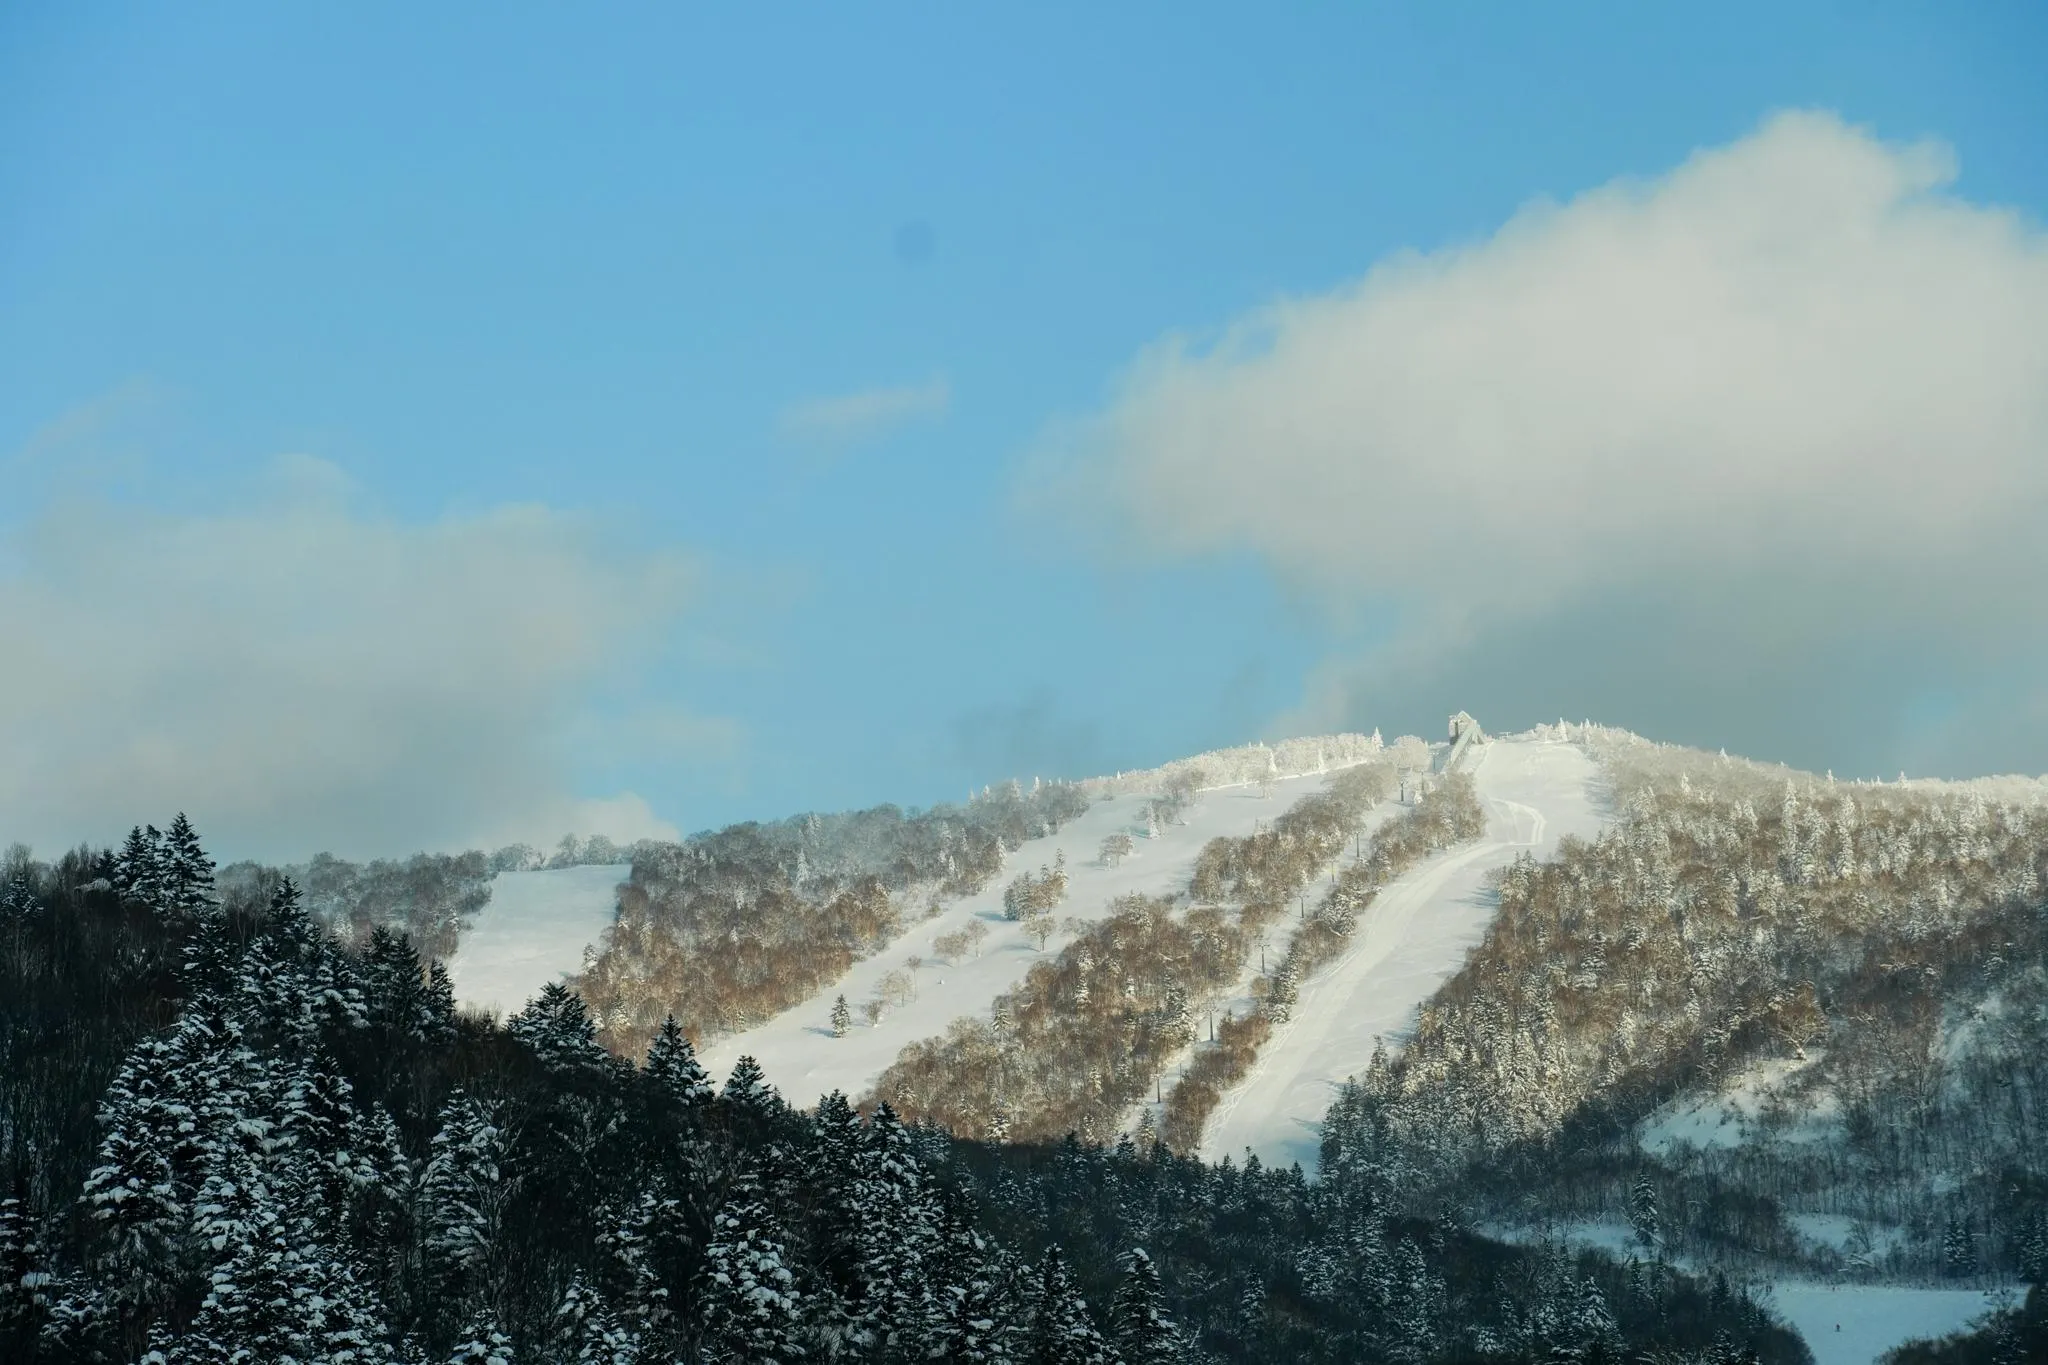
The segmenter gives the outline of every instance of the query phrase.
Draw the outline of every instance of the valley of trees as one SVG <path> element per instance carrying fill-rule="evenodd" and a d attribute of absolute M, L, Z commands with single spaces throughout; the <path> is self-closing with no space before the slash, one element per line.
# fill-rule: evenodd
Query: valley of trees
<path fill-rule="evenodd" d="M 1569 840 L 1549 863 L 1517 862 L 1500 877 L 1500 917 L 1465 966 L 1422 1010 L 1413 1041 L 1391 1059 L 1382 1053 L 1334 1107 L 1325 1131 L 1324 1170 L 1361 1160 L 1388 1171 L 1413 1208 L 1455 1203 L 1472 1217 L 1519 1224 L 1551 1218 L 1633 1222 L 1645 1255 L 1833 1273 L 2042 1280 L 2048 1258 L 2048 806 L 1997 801 L 1978 785 L 1855 785 L 1595 732 L 1619 807 L 1616 822 L 1592 844 Z M 1763 1066 L 1780 1079 L 1743 1140 L 1674 1141 L 1646 1149 L 1639 1125 L 1678 1102 L 1752 1079 Z M 1800 1216 L 1846 1219 L 1851 1232 L 1840 1246 L 1800 1235 Z"/>
<path fill-rule="evenodd" d="M 639 1066 L 605 1051 L 578 996 L 553 986 L 506 1023 L 461 1014 L 411 942 L 378 926 L 358 945 L 322 929 L 284 879 L 258 904 L 220 894 L 195 837 L 157 885 L 115 884 L 118 855 L 81 850 L 44 864 L 15 849 L 0 876 L 0 1359 L 150 1365 L 405 1365 L 948 1360 L 1046 1365 L 1223 1361 L 1647 1360 L 1675 1365 L 1799 1364 L 1803 1351 L 1741 1294 L 1661 1270 L 1632 1276 L 1605 1260 L 1491 1244 L 1446 1221 L 1406 1217 L 1370 1171 L 1311 1186 L 1298 1173 L 1200 1164 L 1157 1147 L 977 1144 L 827 1095 L 809 1114 L 789 1107 L 749 1061 L 714 1095 L 681 1028 L 664 1020 Z"/>
<path fill-rule="evenodd" d="M 638 1055 L 670 1014 L 699 1042 L 743 1029 L 814 994 L 943 901 L 973 894 L 998 876 L 1006 853 L 1054 831 L 1086 810 L 1089 798 L 1072 783 L 1039 784 L 1028 790 L 1012 783 L 984 792 L 966 805 L 906 814 L 891 805 L 842 815 L 808 815 L 775 823 L 738 825 L 677 843 L 638 846 L 629 883 L 621 888 L 618 919 L 575 984 L 596 1021 L 602 1041 L 623 1055 Z"/>

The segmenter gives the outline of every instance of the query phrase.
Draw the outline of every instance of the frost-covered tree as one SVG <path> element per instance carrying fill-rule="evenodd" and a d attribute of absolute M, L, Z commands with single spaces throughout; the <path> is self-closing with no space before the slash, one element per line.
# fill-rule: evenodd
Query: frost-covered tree
<path fill-rule="evenodd" d="M 493 1251 L 504 1197 L 506 1137 L 478 1103 L 457 1089 L 444 1104 L 427 1163 L 421 1173 L 417 1203 L 429 1268 L 443 1285 L 468 1285 L 486 1268 Z"/>
<path fill-rule="evenodd" d="M 934 1282 L 942 1262 L 944 1214 L 910 1134 L 886 1102 L 872 1115 L 856 1167 L 857 1240 L 863 1283 L 862 1335 L 886 1354 L 909 1357 L 929 1352 L 939 1339 L 941 1306 Z"/>
<path fill-rule="evenodd" d="M 804 1359 L 807 1353 L 802 1296 L 788 1261 L 785 1238 L 772 1214 L 761 1201 L 759 1185 L 750 1177 L 742 1177 L 716 1217 L 714 1234 L 707 1252 L 702 1307 L 704 1353 L 708 1362 L 780 1365 Z"/>
<path fill-rule="evenodd" d="M 1183 1357 L 1183 1346 L 1179 1334 L 1165 1310 L 1164 1290 L 1157 1271 L 1145 1249 L 1136 1247 L 1125 1257 L 1123 1278 L 1111 1309 L 1111 1336 L 1125 1365 L 1176 1365 Z"/>
<path fill-rule="evenodd" d="M 132 1051 L 99 1104 L 98 1119 L 102 1134 L 96 1161 L 84 1183 L 83 1200 L 93 1225 L 97 1265 L 123 1298 L 147 1299 L 159 1293 L 177 1272 L 176 1259 L 191 1216 L 191 1196 L 179 1177 L 178 1165 L 186 1138 L 199 1121 L 183 1094 L 188 1078 L 177 1074 L 180 1057 L 164 1040 L 151 1038 Z"/>

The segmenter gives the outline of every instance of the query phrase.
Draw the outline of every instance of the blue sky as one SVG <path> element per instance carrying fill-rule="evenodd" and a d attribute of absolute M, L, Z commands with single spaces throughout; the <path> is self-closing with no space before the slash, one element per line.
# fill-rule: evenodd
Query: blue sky
<path fill-rule="evenodd" d="M 2036 5 L 784 8 L 772 16 L 682 14 L 677 8 L 18 5 L 0 15 L 0 569 L 22 620 L 74 619 L 117 594 L 119 573 L 174 579 L 158 556 L 242 543 L 266 507 L 327 498 L 339 557 L 511 508 L 539 509 L 597 566 L 589 591 L 614 602 L 643 588 L 652 564 L 682 577 L 587 640 L 546 646 L 576 657 L 471 741 L 521 749 L 504 796 L 445 783 L 466 747 L 420 742 L 335 784 L 321 767 L 363 746 L 301 735 L 324 715 L 273 714 L 264 741 L 301 765 L 298 778 L 251 769 L 156 683 L 74 699 L 17 696 L 17 714 L 71 706 L 65 733 L 120 737 L 95 787 L 56 801 L 0 787 L 0 823 L 105 839 L 165 801 L 273 857 L 308 843 L 397 852 L 412 827 L 360 815 L 389 788 L 437 797 L 410 816 L 425 844 L 547 825 L 553 801 L 638 794 L 656 819 L 694 827 L 815 807 L 934 801 L 1015 772 L 1080 775 L 1315 724 L 1438 725 L 1466 691 L 1525 707 L 1445 663 L 1425 685 L 1328 686 L 1331 667 L 1370 658 L 1436 608 L 1363 569 L 1337 594 L 1254 534 L 1164 536 L 1116 490 L 1109 522 L 1029 496 L 1034 463 L 1057 433 L 1115 411 L 1134 365 L 1163 336 L 1207 338 L 1278 299 L 1340 292 L 1378 262 L 1486 241 L 1533 199 L 1566 200 L 1751 136 L 1774 110 L 1826 110 L 1885 142 L 1939 139 L 1960 169 L 1943 192 L 2032 221 L 2048 206 L 2048 14 Z M 1752 710 L 1589 695 L 1581 708 L 1672 737 L 1881 772 L 1915 760 L 1931 769 L 1996 759 L 1940 738 L 1969 719 L 1971 686 L 2025 660 L 1982 662 L 1961 679 L 1917 676 L 1871 698 L 1856 734 L 1806 740 Z M 292 597 L 198 605 L 145 659 L 107 660 L 207 687 L 294 613 Z M 379 666 L 399 730 L 448 734 L 434 707 L 468 714 L 430 623 L 409 628 L 408 660 Z M 338 642 L 387 602 L 324 589 Z M 79 567 L 98 536 L 150 546 L 100 576 Z M 1525 724 L 1568 706 L 1572 679 L 1527 689 Z M 278 816 L 264 781 L 332 791 Z M 1791 669 L 1790 701 L 1827 693 L 1832 676 Z M 280 457 L 310 457 L 278 494 Z"/>

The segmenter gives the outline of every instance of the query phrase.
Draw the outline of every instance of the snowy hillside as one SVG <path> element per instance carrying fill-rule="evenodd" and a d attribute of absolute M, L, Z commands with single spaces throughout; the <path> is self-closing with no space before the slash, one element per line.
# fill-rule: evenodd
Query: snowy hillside
<path fill-rule="evenodd" d="M 1784 1283 L 1776 1286 L 1773 1305 L 1781 1318 L 1804 1337 L 1818 1365 L 1875 1365 L 1886 1352 L 1910 1340 L 1939 1338 L 1958 1331 L 1994 1306 L 1993 1298 L 1977 1290 L 1932 1289 L 1891 1286 L 1820 1285 Z"/>
<path fill-rule="evenodd" d="M 617 887 L 629 870 L 622 865 L 592 865 L 549 870 L 499 873 L 491 882 L 489 904 L 462 939 L 447 965 L 459 1005 L 506 1015 L 516 1011 L 548 984 L 562 979 L 580 966 L 586 946 L 596 943 L 615 917 Z"/>
<path fill-rule="evenodd" d="M 1558 740 L 1516 737 L 1494 740 L 1479 751 L 1471 771 L 1490 820 L 1485 840 L 1438 854 L 1390 885 L 1360 920 L 1350 950 L 1328 970 L 1302 984 L 1293 1016 L 1268 1043 L 1250 1077 L 1228 1094 L 1204 1136 L 1202 1154 L 1214 1160 L 1249 1148 L 1270 1164 L 1315 1170 L 1320 1124 L 1337 1084 L 1365 1070 L 1378 1037 L 1394 1037 L 1482 936 L 1495 911 L 1487 876 L 1522 853 L 1545 858 L 1566 834 L 1590 838 L 1602 822 L 1597 768 L 1579 747 Z"/>
<path fill-rule="evenodd" d="M 868 1090 L 906 1044 L 945 1032 L 949 1023 L 964 1016 L 985 1019 L 997 996 L 1016 987 L 1033 962 L 1057 951 L 1075 936 L 1063 926 L 1069 921 L 1091 923 L 1106 915 L 1114 898 L 1131 893 L 1165 895 L 1185 890 L 1198 852 L 1214 836 L 1245 836 L 1324 783 L 1322 774 L 1273 780 L 1266 795 L 1255 785 L 1225 787 L 1198 794 L 1178 824 L 1165 825 L 1153 839 L 1143 835 L 1148 796 L 1133 793 L 1109 797 L 1050 837 L 1029 842 L 1009 857 L 1004 876 L 995 883 L 914 926 L 817 995 L 750 1030 L 718 1041 L 704 1051 L 707 1069 L 722 1078 L 741 1055 L 753 1055 L 793 1102 L 805 1104 L 836 1088 L 856 1096 Z M 1040 949 L 1021 924 L 1003 918 L 1002 887 L 1015 873 L 1048 865 L 1064 850 L 1070 880 L 1066 898 L 1056 915 L 1062 926 Z M 857 1021 L 843 1037 L 833 1038 L 829 1018 L 834 999 L 841 994 L 857 1010 L 894 971 L 910 976 L 916 995 L 872 1025 Z M 938 956 L 939 942 L 978 923 L 988 935 L 977 950 L 950 961 Z M 1135 851 L 1116 866 L 1103 866 L 1096 853 L 1104 838 L 1119 832 L 1134 834 Z M 914 971 L 907 964 L 915 956 L 924 964 Z"/>

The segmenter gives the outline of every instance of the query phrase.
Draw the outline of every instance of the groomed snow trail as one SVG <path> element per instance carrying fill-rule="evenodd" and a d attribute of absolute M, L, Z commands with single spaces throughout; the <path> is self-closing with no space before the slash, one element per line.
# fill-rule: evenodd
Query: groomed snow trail
<path fill-rule="evenodd" d="M 1411 1024 L 1416 1010 L 1458 967 L 1483 936 L 1496 911 L 1487 876 L 1523 853 L 1546 858 L 1565 835 L 1592 838 L 1602 825 L 1596 766 L 1579 748 L 1566 742 L 1519 737 L 1493 740 L 1481 750 L 1470 770 L 1489 818 L 1483 839 L 1433 856 L 1388 885 L 1361 916 L 1346 954 L 1300 987 L 1292 1018 L 1267 1043 L 1246 1079 L 1226 1094 L 1205 1131 L 1201 1154 L 1212 1161 L 1250 1149 L 1271 1166 L 1295 1162 L 1313 1174 L 1319 1154 L 1321 1121 L 1342 1081 L 1365 1072 L 1378 1037 L 1390 1040 Z"/>
<path fill-rule="evenodd" d="M 447 966 L 459 1005 L 505 1015 L 516 1011 L 546 986 L 580 970 L 585 946 L 596 944 L 617 916 L 616 888 L 630 876 L 629 866 L 597 865 L 538 871 L 501 873 L 491 880 L 491 899 L 462 938 Z"/>
<path fill-rule="evenodd" d="M 1160 895 L 1185 891 L 1199 850 L 1213 837 L 1249 835 L 1258 821 L 1268 822 L 1327 781 L 1322 774 L 1274 780 L 1269 798 L 1247 785 L 1199 793 L 1185 814 L 1186 824 L 1166 827 L 1156 839 L 1139 833 L 1148 796 L 1130 793 L 1097 801 L 1086 813 L 1047 838 L 1031 841 L 1007 858 L 1002 873 L 982 892 L 948 906 L 943 915 L 911 924 L 896 940 L 816 995 L 759 1026 L 708 1044 L 701 1057 L 708 1071 L 721 1081 L 741 1055 L 754 1056 L 770 1082 L 792 1103 L 807 1106 L 835 1088 L 855 1099 L 869 1090 L 907 1044 L 944 1034 L 949 1024 L 965 1016 L 985 1020 L 996 997 L 1019 984 L 1033 962 L 1056 954 L 1074 935 L 1056 932 L 1041 955 L 1020 925 L 1002 918 L 1002 890 L 1020 871 L 1036 871 L 1064 849 L 1069 875 L 1068 895 L 1054 918 L 1093 922 L 1105 917 L 1114 898 L 1133 893 Z M 909 956 L 920 956 L 926 964 L 914 974 L 916 997 L 870 1027 L 858 1015 L 887 973 L 906 969 Z M 937 960 L 932 942 L 978 921 L 988 930 L 980 952 L 953 963 Z M 1105 835 L 1132 831 L 1137 851 L 1115 868 L 1101 867 L 1096 854 Z M 835 996 L 843 993 L 857 1019 L 845 1037 L 833 1038 L 828 1019 Z"/>

